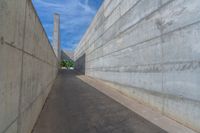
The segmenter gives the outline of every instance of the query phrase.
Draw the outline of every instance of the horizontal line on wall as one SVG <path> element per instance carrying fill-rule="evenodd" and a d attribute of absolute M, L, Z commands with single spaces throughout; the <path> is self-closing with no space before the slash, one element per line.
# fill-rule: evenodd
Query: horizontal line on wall
<path fill-rule="evenodd" d="M 35 58 L 38 60 L 40 60 L 40 61 L 45 63 L 51 66 L 55 67 L 57 67 L 52 64 L 34 55 L 30 53 L 19 48 L 15 46 L 11 43 L 5 43 L 0 45 L 6 45 L 11 47 L 26 54 Z"/>
<path fill-rule="evenodd" d="M 160 6 L 159 8 L 152 11 L 148 14 L 139 20 L 134 24 L 128 27 L 124 30 L 123 31 L 118 33 L 118 35 L 113 37 L 114 40 L 117 36 L 119 36 L 130 29 L 131 28 L 133 27 L 142 21 L 147 17 L 150 16 L 164 7 L 174 1 L 175 0 L 172 0 Z M 96 39 L 90 44 L 94 45 L 94 44 L 97 40 L 101 39 L 101 38 L 107 31 L 113 27 L 114 27 L 115 24 L 119 21 L 121 21 L 118 19 L 119 20 L 114 22 L 116 23 L 114 23 L 107 29 Z M 104 44 L 98 47 L 89 53 L 88 54 L 88 55 L 95 51 L 97 49 L 103 46 L 111 41 L 110 39 L 109 41 L 108 41 Z M 123 16 L 125 16 L 125 14 L 127 14 L 128 11 L 132 9 L 130 8 L 127 12 L 121 16 L 120 19 L 122 19 Z M 87 48 L 84 49 L 85 51 L 90 47 L 88 44 Z M 140 2 L 136 3 L 137 4 Z M 83 49 L 82 47 L 81 49 Z"/>
<path fill-rule="evenodd" d="M 88 60 L 86 61 L 89 62 L 90 62 L 96 59 L 98 59 L 112 54 L 123 50 L 128 48 L 133 47 L 140 44 L 150 41 L 152 41 L 152 40 L 160 38 L 171 33 L 181 30 L 185 29 L 189 27 L 200 23 L 200 21 L 196 21 L 198 22 L 195 22 L 191 24 L 178 28 L 168 32 L 164 33 L 160 35 L 147 40 L 145 40 L 141 42 L 139 42 L 135 44 L 130 45 L 121 49 L 108 53 L 100 57 L 95 58 Z"/>
<path fill-rule="evenodd" d="M 36 98 L 30 103 L 28 107 L 26 107 L 21 113 L 20 111 L 21 114 L 28 110 L 35 102 L 38 98 L 40 96 L 44 93 L 44 92 L 43 88 L 42 90 L 38 96 L 36 96 Z M 4 129 L 2 133 L 6 133 L 9 128 L 19 119 L 19 116 L 17 116 L 8 126 Z M 54 79 L 45 87 L 47 88 L 56 80 Z M 19 128 L 21 127 L 16 127 Z"/>
<path fill-rule="evenodd" d="M 159 97 L 165 100 L 166 99 L 170 99 L 175 100 L 177 101 L 181 99 L 181 100 L 185 101 L 189 102 L 188 101 L 192 103 L 195 106 L 200 106 L 200 101 L 198 100 L 186 97 L 184 97 L 181 95 L 175 95 L 170 93 L 166 93 L 165 90 L 165 89 L 161 92 L 153 90 L 146 88 L 145 88 L 134 86 L 124 84 L 112 81 L 103 79 L 96 77 L 94 77 L 101 80 L 105 82 L 106 82 L 119 86 L 121 88 L 125 87 L 125 88 L 129 89 L 129 88 L 131 89 L 132 88 L 141 92 L 141 91 L 148 94 Z M 134 90 L 131 91 L 134 93 Z"/>
<path fill-rule="evenodd" d="M 96 71 L 109 72 L 116 72 L 135 73 L 156 73 L 171 72 L 175 72 L 191 70 L 195 70 L 200 68 L 200 61 L 181 61 L 177 62 L 170 62 L 153 64 L 135 65 L 126 66 L 122 66 L 106 67 L 87 68 L 85 69 L 90 71 L 92 70 Z"/>

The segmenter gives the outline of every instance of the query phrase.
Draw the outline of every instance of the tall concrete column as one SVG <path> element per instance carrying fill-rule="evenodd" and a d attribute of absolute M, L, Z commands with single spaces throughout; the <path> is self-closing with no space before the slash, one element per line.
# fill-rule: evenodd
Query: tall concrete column
<path fill-rule="evenodd" d="M 59 61 L 61 60 L 61 55 L 60 40 L 60 15 L 56 13 L 54 15 L 54 25 L 53 40 L 53 48 L 56 55 Z"/>

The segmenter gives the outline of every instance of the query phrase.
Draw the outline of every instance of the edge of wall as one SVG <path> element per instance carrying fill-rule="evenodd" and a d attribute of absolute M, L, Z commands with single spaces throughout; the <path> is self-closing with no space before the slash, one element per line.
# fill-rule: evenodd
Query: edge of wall
<path fill-rule="evenodd" d="M 48 41 L 53 53 L 54 53 L 54 55 L 57 59 L 57 57 L 53 49 L 53 46 L 52 46 L 50 41 L 44 28 L 41 21 L 39 16 L 32 2 L 32 0 L 31 0 L 31 4 L 34 11 L 39 21 L 43 31 Z"/>

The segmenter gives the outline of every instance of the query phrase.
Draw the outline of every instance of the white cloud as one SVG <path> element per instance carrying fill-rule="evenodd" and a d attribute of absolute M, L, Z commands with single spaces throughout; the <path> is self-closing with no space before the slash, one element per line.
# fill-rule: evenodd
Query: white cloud
<path fill-rule="evenodd" d="M 53 25 L 53 14 L 55 13 L 59 13 L 61 18 L 61 30 L 64 32 L 60 34 L 62 39 L 61 42 L 63 46 L 70 45 L 70 44 L 65 44 L 65 41 L 69 41 L 70 43 L 69 39 L 71 39 L 71 47 L 74 49 L 74 48 L 78 42 L 77 41 L 78 39 L 79 41 L 82 36 L 84 30 L 85 31 L 87 27 L 96 13 L 96 8 L 92 7 L 89 3 L 89 0 L 55 0 L 57 1 L 49 0 L 32 0 L 38 12 L 40 17 L 42 20 L 44 28 L 45 28 L 50 39 L 52 39 Z M 74 36 L 72 38 L 68 38 L 68 34 L 73 34 Z M 77 33 L 77 35 L 74 35 L 75 33 Z"/>

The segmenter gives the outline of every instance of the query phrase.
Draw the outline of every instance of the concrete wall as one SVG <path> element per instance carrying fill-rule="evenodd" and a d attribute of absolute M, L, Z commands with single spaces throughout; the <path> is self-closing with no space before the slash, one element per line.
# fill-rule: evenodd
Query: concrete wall
<path fill-rule="evenodd" d="M 77 68 L 85 68 L 85 74 L 89 76 L 104 80 L 107 83 L 113 86 L 120 91 L 132 97 L 157 109 L 166 115 L 178 121 L 183 124 L 200 132 L 200 0 L 105 0 L 98 12 L 87 32 L 85 34 L 75 51 L 75 60 L 77 60 Z M 84 59 L 85 67 L 80 63 Z M 84 55 L 85 59 L 82 58 Z"/>
<path fill-rule="evenodd" d="M 0 133 L 30 133 L 39 114 L 46 98 L 56 77 L 57 73 L 57 59 L 49 42 L 46 35 L 44 30 L 41 24 L 30 0 L 0 0 Z"/>

